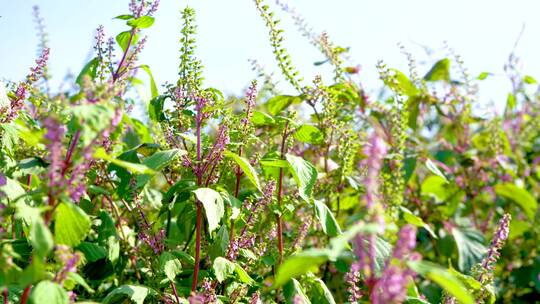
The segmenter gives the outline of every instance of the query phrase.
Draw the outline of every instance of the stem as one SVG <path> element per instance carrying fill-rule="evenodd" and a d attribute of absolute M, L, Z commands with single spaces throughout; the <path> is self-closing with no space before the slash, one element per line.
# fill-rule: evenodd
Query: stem
<path fill-rule="evenodd" d="M 176 301 L 179 304 L 180 304 L 179 296 L 178 295 L 175 284 L 173 284 L 175 283 L 171 281 L 170 284 L 173 291 L 174 297 L 175 295 Z"/>
<path fill-rule="evenodd" d="M 200 202 L 196 200 L 197 207 L 196 224 L 196 234 L 195 257 L 194 270 L 193 275 L 191 291 L 195 292 L 197 287 L 199 270 L 200 266 L 200 258 L 201 236 L 202 210 L 202 206 Z M 200 187 L 202 183 L 203 172 L 201 172 L 202 168 L 201 163 L 201 135 L 202 109 L 198 109 L 196 121 L 197 152 L 197 162 L 196 166 L 197 184 Z"/>
<path fill-rule="evenodd" d="M 276 218 L 278 243 L 279 259 L 278 264 L 281 264 L 283 257 L 283 240 L 282 221 L 281 214 L 278 214 Z M 278 193 L 277 199 L 278 201 L 278 205 L 281 209 L 282 202 L 283 182 L 283 175 L 284 173 L 283 168 L 280 168 L 279 174 Z M 284 158 L 288 126 L 288 120 L 285 125 L 284 131 L 281 144 L 281 158 Z"/>
<path fill-rule="evenodd" d="M 131 45 L 132 44 L 136 29 L 135 28 L 131 30 L 130 35 L 126 49 L 120 61 L 116 71 L 114 72 L 113 77 L 113 83 L 119 78 L 120 74 L 120 70 L 122 67 L 124 63 L 127 56 L 127 54 Z"/>
<path fill-rule="evenodd" d="M 8 301 L 8 299 L 9 291 L 7 287 L 5 289 L 4 287 L 3 293 L 4 299 L 3 303 L 6 304 L 10 303 Z"/>
<path fill-rule="evenodd" d="M 236 177 L 235 192 L 234 196 L 236 197 L 234 198 L 238 198 L 242 173 L 239 166 L 237 166 Z M 234 240 L 235 233 L 234 232 L 235 220 L 231 218 L 230 225 L 229 238 L 229 242 L 232 244 Z M 242 154 L 242 147 L 240 147 L 239 150 L 238 155 L 241 156 Z"/>
<path fill-rule="evenodd" d="M 21 298 L 21 302 L 19 303 L 23 304 L 26 304 L 30 293 L 31 285 L 28 285 L 24 290 L 22 295 Z"/>

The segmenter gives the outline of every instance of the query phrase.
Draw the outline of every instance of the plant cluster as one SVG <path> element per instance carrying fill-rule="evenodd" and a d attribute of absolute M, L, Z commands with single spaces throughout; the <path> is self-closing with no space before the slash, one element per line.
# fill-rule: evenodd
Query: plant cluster
<path fill-rule="evenodd" d="M 285 48 L 285 35 L 275 14 L 264 0 L 254 0 L 254 7 L 269 30 L 269 43 L 283 78 L 292 86 L 289 94 L 278 93 L 275 75 L 266 73 L 256 61 L 251 62 L 257 73 L 242 96 L 226 96 L 203 81 L 204 65 L 197 57 L 195 11 L 188 7 L 181 13 L 179 78 L 158 88 L 149 66 L 137 62 L 147 40 L 144 31 L 153 25 L 160 0 L 130 0 L 128 13 L 114 18 L 126 24 L 126 30 L 108 39 L 103 26 L 96 29 L 94 55 L 66 90 L 51 91 L 46 61 L 55 51 L 49 49 L 44 19 L 34 10 L 40 40 L 37 61 L 24 81 L 0 83 L 0 286 L 5 303 L 487 303 L 503 302 L 532 303 L 540 298 L 539 215 L 537 199 L 540 195 L 540 94 L 538 81 L 520 71 L 514 53 L 505 68 L 512 84 L 503 114 L 484 117 L 474 111 L 479 83 L 491 75 L 485 72 L 473 79 L 456 51 L 449 49 L 449 58 L 438 59 L 423 77 L 413 55 L 400 46 L 409 64 L 408 75 L 381 62 L 377 65 L 383 85 L 377 98 L 371 98 L 359 81 L 360 68 L 351 62 L 347 49 L 332 42 L 328 33 L 316 33 L 292 6 L 278 0 L 276 6 L 292 17 L 301 32 L 325 59 L 316 65 L 332 65 L 332 74 L 314 76 L 308 85 Z M 148 85 L 151 98 L 147 100 L 132 92 L 138 87 Z M 134 113 L 134 105 L 144 105 L 144 113 Z M 148 80 L 146 84 L 139 77 L 142 72 Z"/>

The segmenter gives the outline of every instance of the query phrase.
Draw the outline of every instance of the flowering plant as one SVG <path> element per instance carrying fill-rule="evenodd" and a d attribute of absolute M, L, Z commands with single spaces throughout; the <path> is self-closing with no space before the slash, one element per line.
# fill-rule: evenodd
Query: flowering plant
<path fill-rule="evenodd" d="M 267 73 L 256 61 L 252 62 L 256 74 L 242 96 L 227 96 L 205 83 L 203 63 L 197 58 L 195 11 L 188 7 L 181 14 L 179 78 L 158 88 L 150 68 L 137 60 L 149 39 L 143 34 L 153 23 L 160 0 L 130 0 L 128 13 L 114 18 L 126 23 L 128 29 L 109 39 L 102 25 L 96 29 L 94 55 L 73 81 L 73 88 L 52 92 L 46 62 L 55 52 L 49 48 L 43 22 L 36 7 L 35 14 L 41 39 L 39 56 L 25 81 L 0 83 L 0 286 L 5 303 L 411 303 L 458 303 L 530 302 L 540 295 L 540 262 L 538 256 L 539 137 L 538 84 L 532 76 L 522 75 L 512 54 L 506 69 L 513 85 L 503 115 L 482 118 L 474 109 L 479 83 L 490 75 L 485 72 L 473 80 L 460 57 L 449 48 L 450 58 L 438 59 L 422 78 L 412 54 L 401 47 L 410 68 L 408 75 L 381 62 L 377 65 L 383 85 L 376 99 L 360 82 L 360 70 L 344 48 L 332 42 L 328 33 L 315 33 L 301 15 L 287 3 L 277 0 L 277 7 L 293 19 L 301 33 L 326 57 L 320 64 L 332 66 L 332 75 L 316 75 L 307 83 L 285 48 L 285 36 L 276 15 L 264 0 L 254 0 L 254 8 L 268 28 L 270 45 L 281 73 L 290 86 L 288 94 L 279 93 L 275 76 Z M 134 95 L 134 88 L 145 85 L 138 77 L 142 73 L 148 74 L 150 101 Z M 142 114 L 133 111 L 135 105 L 143 105 Z"/>

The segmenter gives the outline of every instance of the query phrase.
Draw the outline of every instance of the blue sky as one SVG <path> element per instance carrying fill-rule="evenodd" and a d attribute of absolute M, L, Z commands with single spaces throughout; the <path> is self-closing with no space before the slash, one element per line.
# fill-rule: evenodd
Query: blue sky
<path fill-rule="evenodd" d="M 472 75 L 485 71 L 496 74 L 481 84 L 481 96 L 484 103 L 503 104 L 510 86 L 504 77 L 503 66 L 523 25 L 525 30 L 517 50 L 524 63 L 526 73 L 539 79 L 540 29 L 540 1 L 468 0 L 441 1 L 433 0 L 332 0 L 294 0 L 288 2 L 296 7 L 316 31 L 326 30 L 337 44 L 351 48 L 350 54 L 354 61 L 362 66 L 362 79 L 368 88 L 376 89 L 380 86 L 375 67 L 377 60 L 382 59 L 389 65 L 406 71 L 407 62 L 397 46 L 400 41 L 419 61 L 439 59 L 448 55 L 443 42 L 447 41 L 463 58 Z M 256 59 L 271 71 L 275 71 L 275 64 L 267 38 L 267 31 L 251 0 L 203 0 L 195 1 L 163 0 L 154 26 L 146 32 L 149 39 L 140 61 L 149 65 L 159 83 L 174 82 L 177 74 L 181 8 L 189 5 L 196 9 L 198 29 L 198 54 L 205 67 L 206 84 L 230 94 L 240 94 L 254 76 L 247 59 Z M 100 24 L 104 24 L 107 35 L 114 35 L 125 29 L 125 24 L 111 17 L 127 12 L 127 0 L 17 0 L 2 2 L 0 13 L 0 79 L 18 80 L 23 78 L 35 59 L 37 39 L 32 18 L 32 5 L 39 4 L 49 33 L 51 50 L 50 70 L 54 78 L 53 84 L 58 84 L 67 71 L 77 74 L 91 54 L 95 28 Z M 296 30 L 290 19 L 269 0 L 282 20 L 286 31 L 286 45 L 296 65 L 308 81 L 318 74 L 327 72 L 326 68 L 316 67 L 312 63 L 323 58 Z M 434 50 L 431 59 L 420 46 L 426 46 Z"/>

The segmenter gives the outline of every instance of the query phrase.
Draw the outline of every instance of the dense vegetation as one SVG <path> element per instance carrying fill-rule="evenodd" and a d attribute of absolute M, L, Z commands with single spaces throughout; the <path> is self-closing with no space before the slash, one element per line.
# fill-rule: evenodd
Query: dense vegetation
<path fill-rule="evenodd" d="M 291 89 L 285 94 L 279 91 L 274 78 L 253 62 L 257 74 L 242 97 L 225 96 L 203 80 L 204 66 L 197 58 L 195 12 L 188 7 L 181 13 L 179 78 L 160 87 L 154 82 L 150 67 L 136 61 L 146 42 L 145 29 L 152 26 L 159 1 L 131 0 L 128 13 L 115 18 L 126 24 L 126 30 L 107 40 L 103 26 L 96 29 L 95 54 L 68 89 L 56 92 L 50 91 L 47 64 L 49 50 L 42 19 L 35 10 L 41 36 L 40 55 L 25 81 L 0 84 L 0 285 L 5 303 L 341 303 L 532 303 L 540 299 L 539 217 L 537 199 L 540 195 L 540 94 L 538 82 L 515 67 L 517 58 L 513 53 L 505 67 L 513 88 L 507 95 L 504 113 L 486 118 L 475 114 L 478 83 L 491 75 L 487 72 L 472 78 L 460 57 L 449 48 L 449 58 L 433 58 L 433 67 L 417 66 L 412 54 L 401 48 L 410 70 L 404 73 L 378 62 L 382 87 L 375 99 L 358 81 L 359 69 L 351 63 L 346 48 L 334 44 L 327 33 L 315 33 L 294 9 L 277 1 L 277 7 L 294 19 L 300 31 L 327 59 L 318 63 L 331 66 L 334 73 L 304 80 L 286 51 L 284 33 L 275 14 L 263 0 L 254 0 L 254 7 L 267 27 L 276 62 Z M 137 85 L 148 89 L 152 98 L 147 101 L 132 93 Z M 134 105 L 144 105 L 144 113 L 133 113 Z M 148 85 L 136 77 L 147 73 Z"/>

